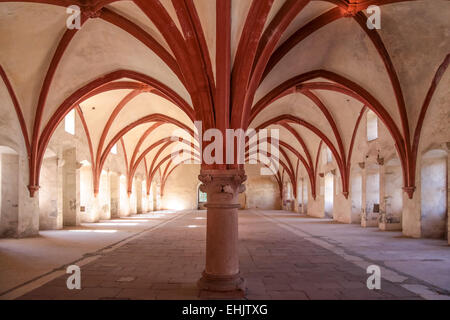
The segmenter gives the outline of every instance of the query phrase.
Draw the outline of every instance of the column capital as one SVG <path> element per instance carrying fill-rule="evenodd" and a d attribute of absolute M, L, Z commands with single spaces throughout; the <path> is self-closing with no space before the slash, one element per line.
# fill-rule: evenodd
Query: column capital
<path fill-rule="evenodd" d="M 208 199 L 207 207 L 219 207 L 223 208 L 228 207 L 230 208 L 239 207 L 238 195 L 246 190 L 244 183 L 247 179 L 247 177 L 244 170 L 202 170 L 200 175 L 198 177 L 202 184 L 200 187 L 200 191 L 207 193 Z"/>

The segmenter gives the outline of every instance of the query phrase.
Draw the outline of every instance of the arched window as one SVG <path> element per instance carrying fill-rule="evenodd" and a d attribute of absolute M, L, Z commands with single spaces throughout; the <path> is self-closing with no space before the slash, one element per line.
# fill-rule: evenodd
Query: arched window
<path fill-rule="evenodd" d="M 326 148 L 327 153 L 326 151 L 327 159 L 327 163 L 331 163 L 333 159 L 332 154 L 332 153 L 329 147 Z"/>
<path fill-rule="evenodd" d="M 376 140 L 378 137 L 378 120 L 377 116 L 373 111 L 369 110 L 367 114 L 367 140 L 370 141 Z"/>
<path fill-rule="evenodd" d="M 198 199 L 199 203 L 206 203 L 207 201 L 207 193 L 201 191 L 199 187 L 198 192 Z"/>
<path fill-rule="evenodd" d="M 65 120 L 65 131 L 70 134 L 75 135 L 75 110 L 73 109 L 66 115 Z"/>
<path fill-rule="evenodd" d="M 333 158 L 331 150 L 328 146 L 325 146 L 321 153 L 322 161 L 323 164 L 326 165 L 332 162 L 333 160 Z"/>
<path fill-rule="evenodd" d="M 117 145 L 116 143 L 111 149 L 111 153 L 115 155 L 117 155 L 118 154 Z"/>
<path fill-rule="evenodd" d="M 289 183 L 287 185 L 287 191 L 286 195 L 287 199 L 285 200 L 291 200 L 293 198 L 292 193 L 292 185 L 293 184 Z"/>

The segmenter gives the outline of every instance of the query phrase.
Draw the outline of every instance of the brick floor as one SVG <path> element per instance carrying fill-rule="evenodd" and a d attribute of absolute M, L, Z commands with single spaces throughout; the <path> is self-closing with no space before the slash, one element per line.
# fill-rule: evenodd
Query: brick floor
<path fill-rule="evenodd" d="M 82 290 L 67 290 L 66 285 L 67 276 L 62 276 L 26 294 L 18 299 L 197 299 L 196 283 L 204 267 L 205 237 L 205 220 L 197 219 L 205 216 L 205 212 L 192 212 L 168 223 L 163 227 L 145 233 L 114 250 L 103 254 L 96 260 L 81 268 L 81 279 Z M 241 271 L 246 279 L 248 288 L 247 299 L 271 299 L 292 300 L 315 299 L 421 299 L 418 295 L 408 290 L 399 284 L 383 279 L 380 291 L 369 291 L 366 286 L 367 275 L 366 270 L 338 254 L 274 223 L 257 213 L 243 210 L 240 214 L 239 230 Z M 409 283 L 415 284 L 415 279 L 409 278 Z"/>

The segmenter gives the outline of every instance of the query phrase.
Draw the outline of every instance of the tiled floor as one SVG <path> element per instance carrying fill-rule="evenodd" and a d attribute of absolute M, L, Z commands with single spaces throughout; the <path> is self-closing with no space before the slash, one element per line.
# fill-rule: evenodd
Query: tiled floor
<path fill-rule="evenodd" d="M 98 223 L 84 223 L 78 227 L 66 227 L 62 230 L 40 231 L 40 237 L 19 239 L 0 239 L 0 300 L 18 296 L 19 292 L 11 295 L 7 292 L 15 291 L 14 288 L 20 288 L 20 292 L 27 292 L 27 288 L 22 284 L 26 283 L 35 284 L 33 280 L 37 279 L 46 280 L 41 276 L 47 274 L 51 277 L 55 276 L 53 270 L 58 270 L 66 264 L 83 263 L 87 260 L 85 258 L 102 249 L 134 237 L 142 232 L 164 224 L 176 215 L 173 211 L 165 211 L 133 216 L 122 219 L 103 220 Z"/>
<path fill-rule="evenodd" d="M 365 251 L 373 244 L 378 246 L 380 241 L 366 241 L 364 246 L 362 236 L 365 232 L 371 240 L 374 229 L 363 229 L 357 226 L 335 224 L 328 221 L 307 218 L 291 213 L 272 211 L 241 211 L 239 224 L 241 270 L 247 282 L 247 299 L 416 299 L 427 298 L 436 299 L 447 298 L 448 290 L 406 273 L 398 268 L 389 267 L 380 257 L 384 253 L 376 251 L 377 259 L 372 258 Z M 24 295 L 19 299 L 197 299 L 196 283 L 204 267 L 205 227 L 205 212 L 191 212 L 180 216 L 157 229 L 148 231 L 116 248 L 100 251 L 97 259 L 81 267 L 82 290 L 68 290 L 66 284 L 67 275 L 63 275 Z M 366 266 L 378 263 L 382 270 L 381 290 L 373 291 L 367 289 L 366 283 L 368 276 Z M 354 229 L 354 239 L 361 242 L 348 250 L 341 245 L 348 240 L 338 232 L 345 234 Z M 392 238 L 392 233 L 379 233 L 380 239 L 402 240 Z M 445 253 L 450 251 L 447 246 L 438 249 Z M 445 281 L 445 275 L 436 281 Z M 327 236 L 322 235 L 329 227 Z"/>

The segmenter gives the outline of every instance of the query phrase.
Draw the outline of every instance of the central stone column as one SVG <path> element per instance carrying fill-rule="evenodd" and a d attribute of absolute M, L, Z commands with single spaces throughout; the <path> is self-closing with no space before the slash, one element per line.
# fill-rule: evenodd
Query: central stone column
<path fill-rule="evenodd" d="M 242 298 L 245 294 L 245 283 L 240 274 L 239 263 L 238 236 L 238 225 L 239 193 L 245 192 L 245 187 L 243 184 L 247 178 L 244 170 L 202 170 L 199 179 L 203 184 L 200 186 L 200 190 L 207 193 L 207 230 L 206 253 L 206 266 L 202 277 L 198 282 L 198 286 L 200 290 L 200 296 L 204 298 Z"/>

